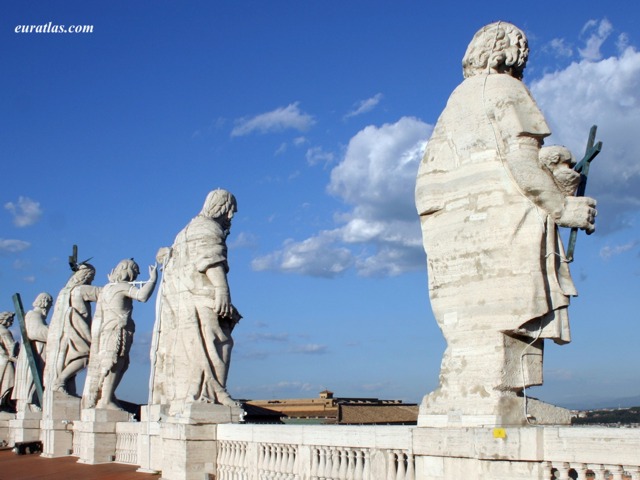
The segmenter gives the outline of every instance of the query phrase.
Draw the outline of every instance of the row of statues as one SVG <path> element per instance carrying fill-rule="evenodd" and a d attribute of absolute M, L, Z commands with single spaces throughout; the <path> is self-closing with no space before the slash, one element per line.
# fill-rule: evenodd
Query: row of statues
<path fill-rule="evenodd" d="M 228 270 L 226 239 L 237 207 L 235 196 L 224 190 L 218 189 L 209 193 L 202 210 L 177 236 L 173 245 L 159 249 L 157 257 L 164 271 L 163 285 L 160 289 L 152 355 L 153 399 L 154 403 L 170 403 L 175 400 L 236 405 L 225 389 L 232 346 L 231 332 L 241 316 L 231 302 L 227 276 Z M 58 295 L 54 306 L 52 296 L 47 293 L 39 294 L 25 317 L 25 326 L 35 363 L 44 387 L 44 404 L 52 401 L 54 392 L 77 397 L 76 376 L 87 367 L 81 403 L 82 408 L 121 409 L 115 393 L 129 365 L 129 357 L 135 330 L 132 314 L 134 301 L 147 302 L 154 293 L 158 277 L 157 264 L 149 266 L 149 280 L 138 283 L 139 267 L 133 259 L 124 259 L 108 274 L 108 284 L 101 287 L 92 285 L 96 271 L 87 261 L 72 265 L 73 273 Z M 1 312 L 0 317 L 0 399 L 5 409 L 13 399 L 17 411 L 41 410 L 25 349 L 19 349 L 9 329 L 14 319 L 13 312 Z M 53 306 L 51 321 L 48 326 L 45 319 Z"/>

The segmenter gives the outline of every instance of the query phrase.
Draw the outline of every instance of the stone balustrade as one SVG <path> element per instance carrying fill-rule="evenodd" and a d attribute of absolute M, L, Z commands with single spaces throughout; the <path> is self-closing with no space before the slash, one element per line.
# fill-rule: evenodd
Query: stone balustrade
<path fill-rule="evenodd" d="M 265 425 L 228 423 L 215 426 L 215 455 L 211 459 L 217 480 L 457 480 L 461 478 L 482 478 L 518 480 L 640 480 L 640 428 L 575 427 L 437 428 L 398 426 Z M 141 465 L 141 447 L 149 444 L 147 422 L 121 422 L 116 427 L 116 462 Z M 158 442 L 154 448 L 156 454 L 162 457 L 163 442 Z"/>
<path fill-rule="evenodd" d="M 134 465 L 139 465 L 138 454 L 138 441 L 141 424 L 134 422 L 119 422 L 116 426 L 116 441 L 115 462 Z"/>

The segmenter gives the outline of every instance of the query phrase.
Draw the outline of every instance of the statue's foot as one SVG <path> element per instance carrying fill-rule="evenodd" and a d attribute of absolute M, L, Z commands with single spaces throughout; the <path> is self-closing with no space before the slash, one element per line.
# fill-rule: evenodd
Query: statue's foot
<path fill-rule="evenodd" d="M 217 399 L 217 403 L 218 403 L 225 406 L 234 407 L 238 407 L 241 405 L 233 399 L 226 391 L 221 391 L 223 392 L 217 392 L 216 395 Z"/>
<path fill-rule="evenodd" d="M 68 396 L 72 396 L 66 389 L 64 385 L 65 384 L 54 384 L 52 388 L 53 391 L 56 392 L 62 393 Z"/>

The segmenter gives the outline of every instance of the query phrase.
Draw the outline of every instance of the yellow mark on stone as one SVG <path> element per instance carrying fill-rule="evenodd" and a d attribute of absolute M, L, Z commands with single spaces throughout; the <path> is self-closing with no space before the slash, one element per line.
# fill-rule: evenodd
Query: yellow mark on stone
<path fill-rule="evenodd" d="M 496 438 L 505 439 L 506 437 L 506 430 L 503 428 L 494 428 L 493 431 L 493 437 Z"/>

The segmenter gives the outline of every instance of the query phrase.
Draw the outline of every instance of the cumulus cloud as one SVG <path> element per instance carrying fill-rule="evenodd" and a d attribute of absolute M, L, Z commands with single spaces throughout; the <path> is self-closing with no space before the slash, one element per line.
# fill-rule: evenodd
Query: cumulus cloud
<path fill-rule="evenodd" d="M 567 43 L 566 39 L 559 38 L 555 38 L 542 48 L 546 51 L 549 51 L 559 57 L 563 57 L 570 58 L 573 54 L 573 49 L 571 45 Z"/>
<path fill-rule="evenodd" d="M 236 121 L 236 125 L 231 132 L 231 136 L 244 136 L 255 132 L 264 133 L 280 132 L 289 129 L 304 131 L 311 127 L 315 122 L 312 116 L 301 111 L 299 107 L 299 102 L 295 102 L 285 107 L 281 107 L 269 112 L 263 113 L 252 117 L 240 119 Z"/>
<path fill-rule="evenodd" d="M 592 124 L 598 125 L 597 140 L 603 141 L 603 151 L 592 164 L 587 192 L 598 199 L 598 225 L 600 232 L 609 232 L 628 225 L 630 215 L 640 212 L 640 137 L 636 129 L 640 122 L 640 53 L 628 46 L 621 54 L 597 61 L 582 60 L 573 63 L 563 70 L 549 73 L 532 83 L 531 90 L 538 104 L 545 114 L 553 134 L 547 144 L 558 143 L 568 146 L 579 160 L 584 152 L 588 133 Z"/>
<path fill-rule="evenodd" d="M 345 119 L 366 113 L 374 109 L 379 103 L 383 97 L 382 93 L 378 93 L 372 97 L 361 101 L 356 104 L 352 110 L 347 113 L 344 117 Z"/>
<path fill-rule="evenodd" d="M 25 241 L 14 239 L 4 239 L 0 238 L 0 253 L 17 253 L 25 250 L 30 247 L 30 243 Z"/>
<path fill-rule="evenodd" d="M 424 256 L 418 220 L 414 204 L 414 188 L 417 169 L 432 127 L 413 117 L 404 117 L 395 123 L 365 127 L 350 140 L 343 159 L 332 171 L 327 191 L 344 202 L 348 210 L 335 216 L 336 228 L 322 231 L 302 241 L 287 240 L 281 249 L 253 260 L 254 270 L 273 270 L 322 277 L 335 277 L 354 267 L 361 276 L 397 275 L 408 270 L 424 267 Z"/>
<path fill-rule="evenodd" d="M 35 224 L 40 219 L 42 212 L 39 202 L 33 200 L 27 197 L 20 196 L 17 203 L 9 202 L 4 205 L 4 208 L 10 212 L 13 216 L 13 223 L 18 227 L 26 227 Z"/>

